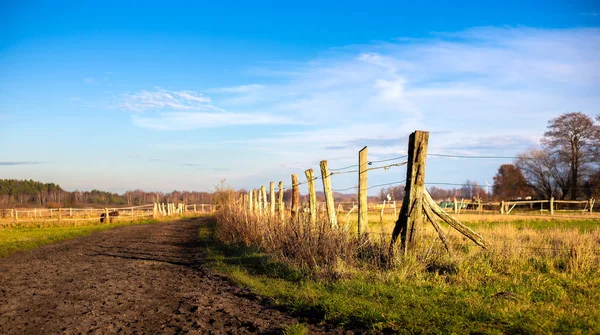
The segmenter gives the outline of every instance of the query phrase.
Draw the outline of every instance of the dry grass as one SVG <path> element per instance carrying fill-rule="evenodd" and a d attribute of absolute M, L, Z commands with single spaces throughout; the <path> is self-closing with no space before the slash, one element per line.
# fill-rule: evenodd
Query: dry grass
<path fill-rule="evenodd" d="M 589 217 L 556 219 L 465 214 L 458 217 L 487 240 L 489 247 L 486 251 L 443 224 L 452 246 L 452 256 L 445 250 L 430 224 L 418 227 L 415 243 L 406 256 L 388 253 L 389 239 L 396 218 L 386 213 L 381 220 L 377 212 L 371 215 L 367 233 L 357 236 L 355 219 L 340 216 L 342 228 L 330 229 L 325 218 L 319 218 L 313 227 L 303 215 L 297 222 L 281 221 L 267 215 L 251 215 L 231 201 L 218 213 L 215 235 L 218 240 L 228 246 L 215 248 L 222 269 L 235 280 L 292 309 L 322 313 L 324 318 L 343 324 L 378 330 L 387 329 L 401 333 L 576 333 L 593 333 L 600 329 L 600 310 L 597 305 L 600 294 L 600 222 Z M 231 245 L 243 245 L 251 248 L 232 248 Z"/>

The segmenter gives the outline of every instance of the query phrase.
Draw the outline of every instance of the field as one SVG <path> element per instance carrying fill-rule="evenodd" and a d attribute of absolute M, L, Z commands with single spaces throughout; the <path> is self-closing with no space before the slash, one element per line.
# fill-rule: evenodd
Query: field
<path fill-rule="evenodd" d="M 218 272 L 301 320 L 304 325 L 290 325 L 286 333 L 301 333 L 315 327 L 342 327 L 360 332 L 421 334 L 444 333 L 593 333 L 600 329 L 600 310 L 597 306 L 600 296 L 600 220 L 594 216 L 584 215 L 545 216 L 517 215 L 462 214 L 455 216 L 484 237 L 489 246 L 486 251 L 443 224 L 442 229 L 447 232 L 453 255 L 446 251 L 430 225 L 417 228 L 416 242 L 405 256 L 389 253 L 388 245 L 396 217 L 391 213 L 369 212 L 369 226 L 361 237 L 356 236 L 356 215 L 339 215 L 340 228 L 330 229 L 321 215 L 314 227 L 304 213 L 295 225 L 288 221 L 284 224 L 274 217 L 250 215 L 233 206 L 219 211 L 214 219 L 209 216 L 199 228 L 200 245 L 211 267 Z M 121 226 L 152 223 L 156 220 L 104 224 L 94 222 L 66 225 L 42 223 L 35 227 L 0 228 L 0 258 L 20 250 L 27 250 L 52 242 Z"/>
<path fill-rule="evenodd" d="M 209 247 L 214 267 L 234 280 L 288 310 L 307 316 L 307 323 L 312 318 L 362 331 L 408 333 L 580 333 L 594 333 L 600 329 L 600 308 L 596 305 L 600 298 L 600 221 L 594 217 L 552 217 L 463 215 L 457 217 L 484 237 L 490 246 L 485 250 L 443 225 L 451 244 L 452 256 L 445 250 L 430 225 L 417 229 L 417 241 L 406 256 L 388 254 L 389 236 L 395 219 L 387 213 L 380 222 L 378 214 L 370 216 L 369 233 L 357 238 L 355 219 L 339 217 L 343 229 L 330 229 L 319 220 L 314 228 L 303 218 L 297 224 L 282 223 L 267 216 L 257 217 L 231 209 L 218 214 L 215 226 L 202 228 L 201 235 Z"/>

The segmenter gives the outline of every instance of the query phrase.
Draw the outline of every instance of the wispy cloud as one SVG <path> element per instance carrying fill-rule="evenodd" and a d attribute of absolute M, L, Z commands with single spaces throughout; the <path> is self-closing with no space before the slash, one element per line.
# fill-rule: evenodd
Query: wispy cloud
<path fill-rule="evenodd" d="M 193 91 L 169 91 L 158 88 L 156 91 L 143 91 L 131 94 L 129 93 L 124 95 L 120 104 L 122 108 L 130 111 L 142 113 L 144 112 L 159 111 L 167 109 L 174 110 L 192 110 L 217 109 L 210 104 L 211 99 Z"/>
<path fill-rule="evenodd" d="M 124 95 L 120 104 L 121 108 L 135 113 L 131 117 L 134 124 L 140 127 L 157 130 L 184 130 L 230 126 L 269 124 L 296 124 L 300 122 L 284 116 L 273 115 L 262 112 L 245 112 L 241 113 L 227 111 L 212 104 L 211 98 L 197 92 L 188 90 L 184 91 L 168 91 L 157 87 L 157 91 L 143 91 L 136 93 Z M 221 89 L 225 92 L 232 93 L 248 92 L 248 89 Z"/>
<path fill-rule="evenodd" d="M 95 82 L 95 79 L 93 78 L 83 78 L 82 81 L 87 84 L 91 84 Z"/>
<path fill-rule="evenodd" d="M 0 161 L 0 166 L 11 166 L 28 165 L 32 165 L 43 164 L 43 162 L 29 161 Z"/>

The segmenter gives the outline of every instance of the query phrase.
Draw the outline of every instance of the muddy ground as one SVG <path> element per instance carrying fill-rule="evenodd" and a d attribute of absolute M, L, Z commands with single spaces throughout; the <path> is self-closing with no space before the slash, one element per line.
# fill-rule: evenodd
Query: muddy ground
<path fill-rule="evenodd" d="M 118 332 L 153 334 L 157 333 L 232 334 L 258 333 L 263 334 L 280 334 L 287 324 L 298 323 L 297 319 L 273 307 L 265 300 L 213 273 L 205 267 L 204 256 L 197 236 L 200 225 L 206 222 L 207 218 L 196 218 L 176 222 L 123 227 L 49 245 L 30 251 L 18 253 L 6 258 L 0 258 L 0 334 L 112 333 Z M 343 333 L 341 329 L 330 329 L 326 326 L 310 324 L 312 333 Z"/>

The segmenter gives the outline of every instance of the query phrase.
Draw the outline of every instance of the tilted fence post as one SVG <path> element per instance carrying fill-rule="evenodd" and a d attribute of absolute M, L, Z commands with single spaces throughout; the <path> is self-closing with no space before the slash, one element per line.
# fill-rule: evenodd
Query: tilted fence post
<path fill-rule="evenodd" d="M 332 190 L 330 177 L 331 177 L 328 167 L 328 163 L 325 159 L 320 162 L 320 168 L 323 182 L 323 186 L 325 197 L 326 210 L 327 210 L 330 226 L 332 228 L 338 226 L 333 195 Z"/>

